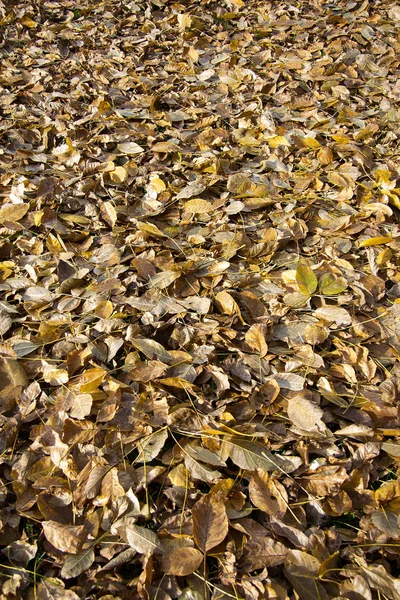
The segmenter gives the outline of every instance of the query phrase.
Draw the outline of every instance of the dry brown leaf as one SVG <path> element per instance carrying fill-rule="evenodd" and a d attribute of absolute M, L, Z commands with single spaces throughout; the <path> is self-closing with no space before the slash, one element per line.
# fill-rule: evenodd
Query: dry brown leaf
<path fill-rule="evenodd" d="M 245 334 L 245 340 L 248 345 L 259 354 L 262 359 L 268 352 L 268 346 L 266 342 L 265 336 L 266 332 L 266 327 L 261 324 L 253 324 Z"/>
<path fill-rule="evenodd" d="M 224 503 L 216 494 L 210 493 L 198 500 L 192 509 L 193 527 L 193 535 L 195 543 L 202 552 L 206 552 L 218 545 L 224 540 L 228 532 L 229 524 Z"/>
<path fill-rule="evenodd" d="M 215 302 L 218 309 L 224 314 L 232 316 L 237 316 L 243 324 L 244 323 L 243 319 L 241 315 L 240 309 L 238 305 L 231 295 L 227 292 L 219 292 L 215 297 Z"/>
<path fill-rule="evenodd" d="M 211 203 L 199 198 L 198 198 L 187 201 L 185 204 L 185 210 L 193 213 L 202 214 L 210 214 L 212 210 L 212 205 Z"/>
<path fill-rule="evenodd" d="M 111 228 L 116 224 L 117 218 L 117 213 L 112 203 L 108 201 L 104 201 L 106 202 L 102 202 L 100 206 L 100 210 L 102 217 Z"/>
<path fill-rule="evenodd" d="M 321 419 L 323 415 L 322 409 L 306 398 L 300 395 L 296 395 L 288 400 L 288 408 L 287 410 L 289 418 L 295 426 L 307 432 L 318 431 L 324 431 L 325 426 Z"/>
<path fill-rule="evenodd" d="M 162 565 L 163 570 L 167 573 L 181 577 L 191 574 L 199 568 L 203 560 L 203 554 L 197 549 L 189 547 L 184 547 L 180 548 L 176 548 L 169 553 L 163 556 Z"/>
<path fill-rule="evenodd" d="M 0 226 L 7 222 L 14 223 L 19 221 L 25 216 L 29 209 L 29 204 L 24 203 L 20 204 L 5 204 L 0 207 Z"/>
<path fill-rule="evenodd" d="M 281 519 L 284 517 L 288 507 L 288 498 L 286 490 L 280 482 L 273 479 L 267 472 L 258 469 L 252 476 L 249 485 L 249 492 L 251 501 L 256 507 L 270 515 L 274 515 Z"/>
<path fill-rule="evenodd" d="M 20 395 L 24 387 L 28 385 L 28 377 L 19 362 L 11 358 L 5 357 L 0 357 L 0 387 L 2 398 L 2 403 L 1 412 L 10 410 L 14 403 Z"/>
<path fill-rule="evenodd" d="M 43 521 L 42 524 L 44 534 L 47 540 L 56 548 L 62 552 L 73 554 L 78 554 L 80 551 L 87 538 L 88 533 L 83 525 L 75 526 L 62 524 L 55 521 Z"/>

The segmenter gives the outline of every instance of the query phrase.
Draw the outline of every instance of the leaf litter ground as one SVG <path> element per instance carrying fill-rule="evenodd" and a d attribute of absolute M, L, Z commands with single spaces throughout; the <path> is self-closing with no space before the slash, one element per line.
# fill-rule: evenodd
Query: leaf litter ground
<path fill-rule="evenodd" d="M 174 3 L 167 1 L 4 1 L 0 3 L 1 30 L 0 269 L 1 456 L 0 485 L 1 600 L 94 599 L 198 600 L 209 599 L 400 599 L 399 366 L 400 302 L 399 56 L 400 6 L 390 2 L 258 2 L 238 0 Z"/>

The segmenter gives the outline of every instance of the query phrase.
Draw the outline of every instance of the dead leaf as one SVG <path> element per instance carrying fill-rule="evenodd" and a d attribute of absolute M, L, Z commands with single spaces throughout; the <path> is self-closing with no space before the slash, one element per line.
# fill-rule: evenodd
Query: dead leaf
<path fill-rule="evenodd" d="M 224 314 L 232 316 L 236 315 L 242 323 L 244 323 L 243 319 L 241 315 L 240 309 L 238 305 L 233 298 L 228 292 L 219 292 L 215 297 L 215 302 L 218 309 Z"/>
<path fill-rule="evenodd" d="M 139 145 L 135 142 L 131 141 L 126 141 L 128 142 L 123 142 L 117 145 L 118 149 L 122 154 L 131 155 L 136 155 L 141 153 L 145 150 Z"/>
<path fill-rule="evenodd" d="M 243 469 L 251 471 L 258 469 L 267 472 L 271 472 L 275 471 L 286 472 L 285 468 L 290 470 L 290 464 L 285 461 L 283 457 L 273 454 L 260 444 L 237 437 L 229 437 L 226 442 L 229 452 L 231 460 L 238 466 Z"/>
<path fill-rule="evenodd" d="M 350 314 L 347 310 L 339 307 L 333 306 L 326 306 L 317 309 L 314 313 L 315 317 L 327 322 L 332 323 L 339 325 L 350 325 L 352 321 Z"/>
<path fill-rule="evenodd" d="M 185 210 L 193 213 L 202 214 L 210 214 L 212 210 L 212 204 L 199 198 L 190 200 L 185 203 Z"/>
<path fill-rule="evenodd" d="M 24 387 L 28 386 L 28 377 L 19 362 L 11 358 L 4 357 L 0 357 L 0 387 L 2 398 L 1 412 L 9 411 L 20 395 Z"/>
<path fill-rule="evenodd" d="M 181 577 L 191 574 L 199 568 L 203 560 L 203 554 L 197 549 L 189 547 L 184 547 L 182 548 L 176 548 L 169 553 L 163 556 L 162 567 L 164 572 Z"/>
<path fill-rule="evenodd" d="M 198 501 L 192 508 L 193 528 L 193 534 L 195 542 L 199 549 L 206 552 L 218 545 L 224 540 L 228 532 L 229 525 L 224 502 L 216 495 L 209 493 Z"/>
<path fill-rule="evenodd" d="M 87 538 L 88 533 L 83 525 L 76 526 L 68 525 L 64 525 L 55 521 L 43 521 L 42 524 L 44 534 L 47 540 L 56 548 L 62 552 L 65 552 L 73 554 L 78 554 L 80 551 Z"/>
<path fill-rule="evenodd" d="M 288 400 L 288 417 L 296 427 L 308 432 L 315 431 L 324 431 L 325 426 L 321 419 L 323 415 L 322 409 L 306 398 L 300 395 L 296 395 Z"/>
<path fill-rule="evenodd" d="M 64 562 L 63 566 L 61 570 L 61 576 L 66 579 L 70 579 L 78 576 L 85 571 L 87 571 L 93 563 L 95 559 L 95 554 L 93 548 L 88 549 L 83 551 L 79 554 L 71 555 L 66 556 Z"/>
<path fill-rule="evenodd" d="M 160 540 L 154 532 L 144 527 L 136 525 L 131 518 L 126 518 L 121 521 L 113 525 L 113 531 L 118 532 L 127 542 L 133 549 L 142 554 L 164 553 L 164 551 Z"/>
<path fill-rule="evenodd" d="M 285 489 L 279 481 L 273 479 L 269 474 L 262 470 L 257 470 L 252 476 L 249 485 L 249 492 L 252 503 L 258 508 L 269 514 L 275 515 L 279 518 L 283 518 L 288 508 L 288 497 Z"/>
<path fill-rule="evenodd" d="M 0 208 L 0 226 L 7 222 L 14 223 L 19 221 L 25 216 L 29 209 L 29 204 L 23 203 L 19 204 L 4 204 Z"/>

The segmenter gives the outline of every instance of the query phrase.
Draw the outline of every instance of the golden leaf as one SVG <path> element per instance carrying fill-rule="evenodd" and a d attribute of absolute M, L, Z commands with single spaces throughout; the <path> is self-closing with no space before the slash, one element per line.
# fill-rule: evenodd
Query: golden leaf
<path fill-rule="evenodd" d="M 212 210 L 212 204 L 205 200 L 199 198 L 195 198 L 186 202 L 184 206 L 185 210 L 193 213 L 204 214 L 210 214 Z"/>
<path fill-rule="evenodd" d="M 374 237 L 366 239 L 359 243 L 359 247 L 362 248 L 372 246 L 387 244 L 393 241 L 393 238 L 389 236 L 376 236 L 378 237 Z"/>
<path fill-rule="evenodd" d="M 290 142 L 286 139 L 286 137 L 278 135 L 279 136 L 274 136 L 267 139 L 267 141 L 268 145 L 272 148 L 276 148 L 280 146 L 290 146 Z"/>

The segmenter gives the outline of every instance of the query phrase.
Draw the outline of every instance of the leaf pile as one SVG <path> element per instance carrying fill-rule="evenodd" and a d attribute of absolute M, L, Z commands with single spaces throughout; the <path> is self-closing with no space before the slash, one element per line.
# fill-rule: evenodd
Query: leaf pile
<path fill-rule="evenodd" d="M 196 600 L 219 599 L 400 600 L 399 365 L 400 293 L 399 56 L 400 7 L 388 0 L 351 2 L 168 1 L 0 1 L 0 114 L 0 335 L 0 545 L 1 600 L 97 599 Z"/>

